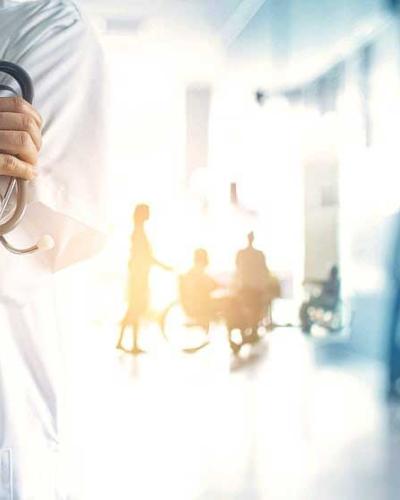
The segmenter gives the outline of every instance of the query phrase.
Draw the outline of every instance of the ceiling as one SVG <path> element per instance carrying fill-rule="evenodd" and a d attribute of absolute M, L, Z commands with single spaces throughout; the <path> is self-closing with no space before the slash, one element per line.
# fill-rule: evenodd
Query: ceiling
<path fill-rule="evenodd" d="M 111 34 L 129 34 L 144 28 L 142 32 L 151 31 L 151 24 L 155 21 L 159 40 L 163 40 L 161 34 L 164 28 L 171 38 L 179 38 L 186 48 L 190 39 L 201 40 L 203 44 L 212 43 L 225 48 L 230 59 L 242 73 L 244 68 L 256 78 L 270 81 L 276 78 L 279 86 L 282 82 L 309 78 L 311 73 L 319 73 L 328 66 L 370 37 L 386 23 L 388 0 L 78 0 L 100 24 L 105 32 Z M 202 57 L 190 55 L 193 60 L 208 60 L 208 51 Z M 187 49 L 190 54 L 197 53 Z"/>
<path fill-rule="evenodd" d="M 104 21 L 111 30 L 124 32 L 133 31 L 143 23 L 150 20 L 159 19 L 176 23 L 183 24 L 187 27 L 199 30 L 205 30 L 219 35 L 228 43 L 232 42 L 245 28 L 251 20 L 268 0 L 111 0 L 80 0 L 80 2 L 91 14 Z"/>

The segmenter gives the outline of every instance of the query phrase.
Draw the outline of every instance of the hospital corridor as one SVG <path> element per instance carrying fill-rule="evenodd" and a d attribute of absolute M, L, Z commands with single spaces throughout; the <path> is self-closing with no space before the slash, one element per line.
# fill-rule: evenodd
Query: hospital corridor
<path fill-rule="evenodd" d="M 400 0 L 12 0 L 0 0 L 0 500 L 400 500 L 400 154 L 398 132 L 400 125 Z"/>
<path fill-rule="evenodd" d="M 87 373 L 88 358 L 78 340 L 81 354 L 78 367 L 86 374 L 74 381 L 75 415 L 81 434 L 76 436 L 86 475 L 84 498 L 155 499 L 236 499 L 240 500 L 281 499 L 298 500 L 352 498 L 397 500 L 400 486 L 398 471 L 400 460 L 399 436 L 400 416 L 398 406 L 386 404 L 384 396 L 384 374 L 381 365 L 346 351 L 341 340 L 309 342 L 297 330 L 284 329 L 271 333 L 251 352 L 243 352 L 240 358 L 233 359 L 223 339 L 215 338 L 212 348 L 193 356 L 172 352 L 162 341 L 156 339 L 151 354 L 138 358 L 111 355 L 113 345 L 106 332 L 92 339 L 85 352 L 90 352 L 90 369 Z"/>

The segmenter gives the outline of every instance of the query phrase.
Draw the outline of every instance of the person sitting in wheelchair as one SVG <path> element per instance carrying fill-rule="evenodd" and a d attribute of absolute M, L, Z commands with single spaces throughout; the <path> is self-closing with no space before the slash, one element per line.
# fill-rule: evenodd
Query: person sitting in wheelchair
<path fill-rule="evenodd" d="M 334 311 L 339 303 L 340 299 L 340 279 L 338 266 L 334 265 L 331 269 L 327 280 L 307 280 L 305 284 L 317 285 L 320 289 L 320 293 L 311 297 L 311 298 L 303 303 L 300 309 L 300 318 L 303 332 L 309 332 L 312 325 L 312 320 L 310 316 L 310 312 L 311 308 L 324 310 L 327 311 Z"/>
<path fill-rule="evenodd" d="M 219 288 L 218 284 L 212 277 L 207 274 L 206 270 L 209 264 L 209 259 L 207 251 L 203 248 L 199 248 L 194 251 L 193 266 L 189 271 L 180 277 L 179 287 L 180 297 L 180 301 L 184 311 L 189 317 L 197 323 L 206 325 L 214 318 L 219 314 L 220 303 L 219 299 L 212 297 L 212 293 Z"/>

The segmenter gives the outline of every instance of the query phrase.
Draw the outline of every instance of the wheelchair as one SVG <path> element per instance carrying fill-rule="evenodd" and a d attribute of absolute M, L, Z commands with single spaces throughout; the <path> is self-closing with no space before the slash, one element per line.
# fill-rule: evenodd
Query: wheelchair
<path fill-rule="evenodd" d="M 344 329 L 344 312 L 343 303 L 339 294 L 329 295 L 322 294 L 322 285 L 309 282 L 311 283 L 305 283 L 308 299 L 302 303 L 299 313 L 302 331 L 306 334 L 311 334 L 314 326 L 325 329 L 328 333 L 338 333 Z"/>
<path fill-rule="evenodd" d="M 229 344 L 233 353 L 237 355 L 245 344 L 255 345 L 273 328 L 272 317 L 272 297 L 259 291 L 251 290 L 241 290 L 232 300 L 231 306 L 225 318 Z"/>
<path fill-rule="evenodd" d="M 179 299 L 169 305 L 163 312 L 160 319 L 160 326 L 163 337 L 172 347 L 187 353 L 194 353 L 206 347 L 210 342 L 209 335 L 211 323 L 217 319 L 211 316 L 196 314 L 183 306 Z"/>
<path fill-rule="evenodd" d="M 210 344 L 210 331 L 212 326 L 222 325 L 227 332 L 228 342 L 233 353 L 237 355 L 244 344 L 256 344 L 262 339 L 268 330 L 270 324 L 269 303 L 260 311 L 256 311 L 239 302 L 235 296 L 229 300 L 229 306 L 223 311 L 206 315 L 197 314 L 193 311 L 188 311 L 179 300 L 167 307 L 161 317 L 160 325 L 163 336 L 167 342 L 175 348 L 187 353 L 194 353 L 199 351 Z"/>
<path fill-rule="evenodd" d="M 196 307 L 185 301 L 181 281 L 178 300 L 170 304 L 161 315 L 160 326 L 163 335 L 170 345 L 184 352 L 194 353 L 209 345 L 211 325 L 223 325 L 227 331 L 229 344 L 233 353 L 237 354 L 245 344 L 257 344 L 273 326 L 272 317 L 272 300 L 281 294 L 278 280 L 265 292 L 249 289 L 245 289 L 233 294 L 210 300 L 209 307 Z"/>
<path fill-rule="evenodd" d="M 180 276 L 178 283 L 178 298 L 167 307 L 161 315 L 160 322 L 160 326 L 163 337 L 167 340 L 169 344 L 181 351 L 189 353 L 198 351 L 205 347 L 209 344 L 209 335 L 211 323 L 219 320 L 216 308 L 211 307 L 212 301 L 211 299 L 204 304 L 199 304 L 187 293 L 187 286 L 184 276 Z"/>

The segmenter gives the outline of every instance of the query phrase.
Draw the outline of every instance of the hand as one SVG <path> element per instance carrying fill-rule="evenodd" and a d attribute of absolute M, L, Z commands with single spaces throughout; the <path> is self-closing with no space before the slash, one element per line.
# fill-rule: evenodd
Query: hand
<path fill-rule="evenodd" d="M 165 264 L 154 258 L 153 259 L 153 265 L 155 265 L 159 267 L 165 271 L 172 272 L 174 271 L 174 268 L 171 266 Z"/>
<path fill-rule="evenodd" d="M 39 114 L 30 104 L 19 97 L 8 97 L 6 98 L 0 98 L 0 175 L 12 176 L 30 180 L 36 177 L 36 167 L 38 159 L 38 155 L 42 145 L 42 137 L 41 132 L 42 124 L 42 120 Z"/>
<path fill-rule="evenodd" d="M 170 272 L 174 272 L 174 268 L 171 266 L 165 264 L 161 264 L 161 268 L 165 271 Z"/>

